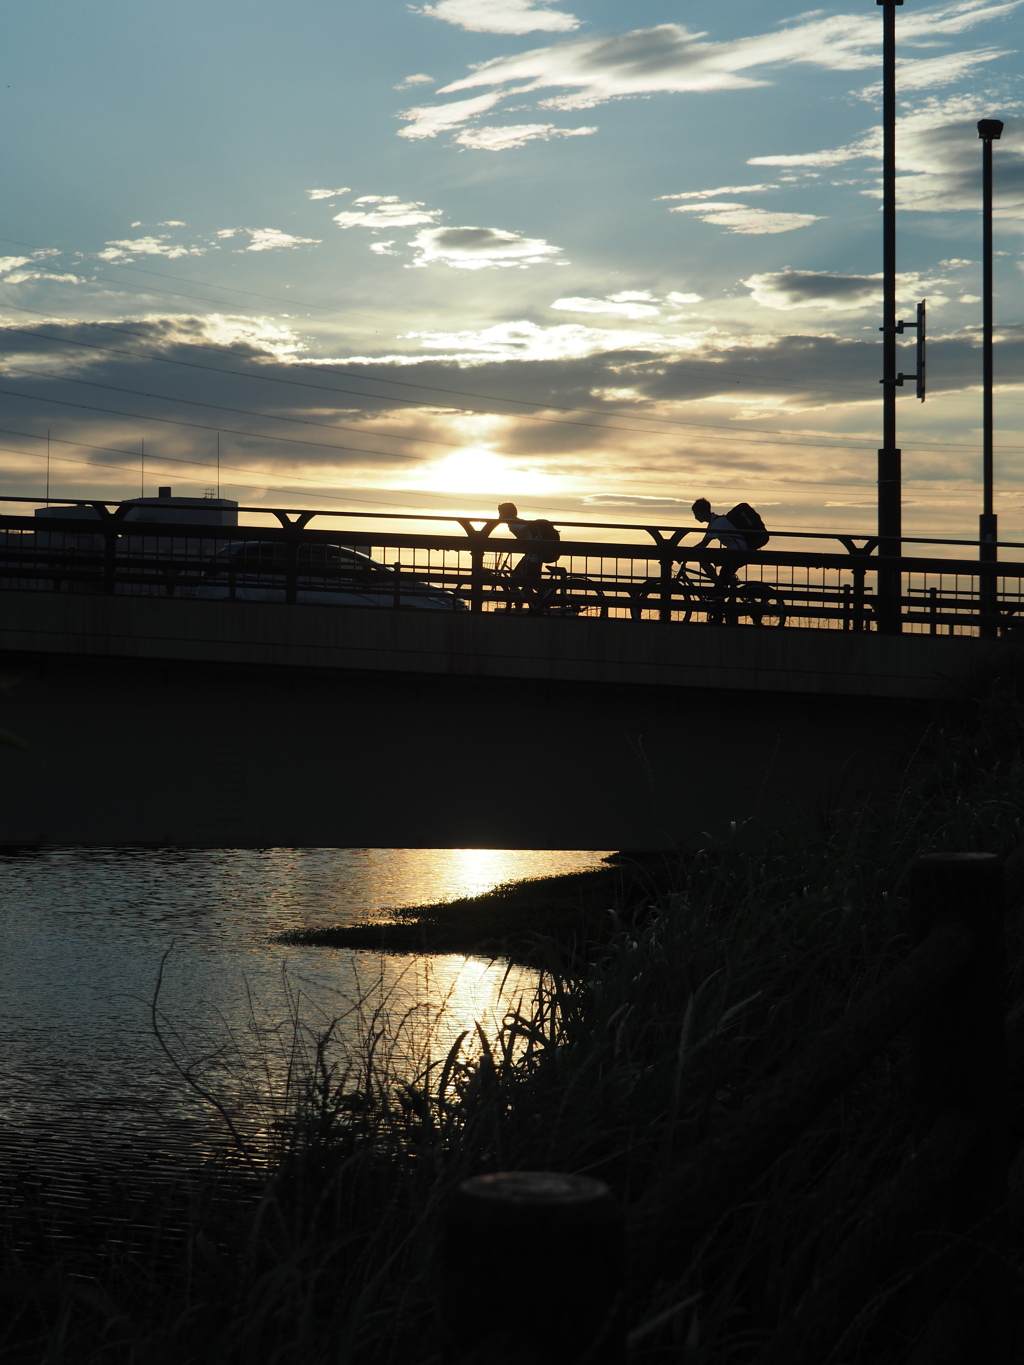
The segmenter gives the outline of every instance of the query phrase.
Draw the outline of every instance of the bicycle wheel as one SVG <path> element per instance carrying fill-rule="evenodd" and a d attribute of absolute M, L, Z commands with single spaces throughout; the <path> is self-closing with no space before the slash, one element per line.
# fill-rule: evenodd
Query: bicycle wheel
<path fill-rule="evenodd" d="M 785 624 L 787 617 L 787 610 L 783 600 L 776 591 L 766 584 L 755 582 L 742 584 L 737 590 L 734 599 L 737 615 L 739 622 L 748 617 L 754 625 L 780 627 Z"/>
<path fill-rule="evenodd" d="M 663 603 L 663 588 L 661 579 L 648 579 L 632 595 L 630 610 L 632 620 L 660 620 Z M 673 579 L 669 608 L 670 619 L 688 623 L 693 613 L 701 609 L 702 601 L 688 584 Z"/>
<path fill-rule="evenodd" d="M 519 608 L 522 604 L 521 598 L 514 595 L 507 577 L 499 574 L 487 573 L 481 583 L 483 598 L 483 611 L 493 610 L 502 611 Z M 467 607 L 472 607 L 473 595 L 473 584 L 471 579 L 459 580 L 453 590 L 453 596 L 464 602 Z"/>
<path fill-rule="evenodd" d="M 608 603 L 601 585 L 583 577 L 568 577 L 558 587 L 551 601 L 548 614 L 606 619 L 608 614 Z"/>

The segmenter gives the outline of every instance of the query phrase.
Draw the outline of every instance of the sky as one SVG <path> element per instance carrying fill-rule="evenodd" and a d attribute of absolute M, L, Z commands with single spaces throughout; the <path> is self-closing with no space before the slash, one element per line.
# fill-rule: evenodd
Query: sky
<path fill-rule="evenodd" d="M 490 512 L 501 499 L 557 520 L 688 524 L 690 502 L 705 494 L 720 511 L 745 499 L 778 529 L 872 530 L 881 417 L 880 7 L 870 0 L 840 0 L 809 11 L 765 1 L 600 0 L 174 0 L 40 0 L 7 12 L 0 72 L 5 192 L 0 227 L 0 492 L 51 497 L 221 493 L 247 506 L 347 508 L 376 512 Z M 927 298 L 929 393 L 921 405 L 908 384 L 898 410 L 907 534 L 973 536 L 980 508 L 981 116 L 1005 121 L 995 152 L 996 484 L 1001 536 L 1024 539 L 1024 0 L 910 0 L 897 11 L 899 308 L 906 319 Z M 910 332 L 899 367 L 916 369 Z"/>

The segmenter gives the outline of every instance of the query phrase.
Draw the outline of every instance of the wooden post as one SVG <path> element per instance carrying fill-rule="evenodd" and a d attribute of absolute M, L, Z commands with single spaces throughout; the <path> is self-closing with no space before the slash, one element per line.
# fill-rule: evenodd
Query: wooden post
<path fill-rule="evenodd" d="M 626 1355 L 622 1336 L 623 1216 L 606 1183 L 587 1177 L 546 1172 L 510 1172 L 480 1176 L 463 1182 L 449 1198 L 441 1239 L 439 1266 L 439 1303 L 443 1324 L 466 1362 L 495 1365 L 622 1365 Z"/>
<path fill-rule="evenodd" d="M 994 1365 L 1007 1360 L 1007 1289 L 1002 1256 L 1007 1192 L 1008 1155 L 1005 1008 L 1006 955 L 1003 916 L 1003 870 L 1001 860 L 989 853 L 932 854 L 915 860 L 911 867 L 912 933 L 917 942 L 942 925 L 955 920 L 969 925 L 978 945 L 957 977 L 934 993 L 912 1027 L 915 1130 L 920 1140 L 943 1113 L 958 1112 L 969 1117 L 977 1129 L 977 1146 L 946 1186 L 943 1208 L 937 1209 L 930 1252 L 940 1254 L 929 1270 L 928 1282 L 936 1298 L 954 1296 L 976 1309 L 983 1324 L 984 1340 L 977 1341 L 978 1359 Z"/>

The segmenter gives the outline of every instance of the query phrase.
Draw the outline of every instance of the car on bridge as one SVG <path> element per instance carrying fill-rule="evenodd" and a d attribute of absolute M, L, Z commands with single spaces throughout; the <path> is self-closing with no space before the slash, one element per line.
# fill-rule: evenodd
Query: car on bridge
<path fill-rule="evenodd" d="M 454 593 L 437 587 L 413 573 L 399 572 L 352 548 L 321 542 L 304 542 L 297 545 L 295 569 L 295 602 L 312 604 L 457 611 L 468 610 L 466 603 Z M 289 546 L 285 541 L 249 541 L 227 545 L 202 575 L 202 581 L 187 594 L 201 599 L 267 602 L 286 602 Z"/>

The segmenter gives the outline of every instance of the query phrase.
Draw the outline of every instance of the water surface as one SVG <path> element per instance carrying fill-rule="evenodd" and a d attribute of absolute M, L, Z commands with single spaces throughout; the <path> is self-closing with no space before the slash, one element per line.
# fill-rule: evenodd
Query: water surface
<path fill-rule="evenodd" d="M 279 945 L 271 935 L 299 927 L 351 922 L 401 907 L 476 894 L 506 880 L 571 871 L 598 865 L 604 853 L 488 850 L 149 850 L 54 849 L 0 857 L 0 924 L 4 943 L 0 993 L 0 1143 L 11 1163 L 50 1164 L 59 1174 L 69 1151 L 133 1152 L 168 1161 L 203 1153 L 223 1138 L 223 1124 L 186 1084 L 178 1068 L 192 1068 L 231 1105 L 273 1108 L 298 1022 L 312 1030 L 342 1015 L 341 1042 L 355 1046 L 369 1023 L 387 1022 L 401 1064 L 414 1069 L 478 1020 L 488 1026 L 535 978 L 528 970 L 461 956 L 415 957 Z M 162 1051 L 152 1027 L 153 998 L 163 960 L 163 980 L 155 1017 L 176 1062 Z"/>

